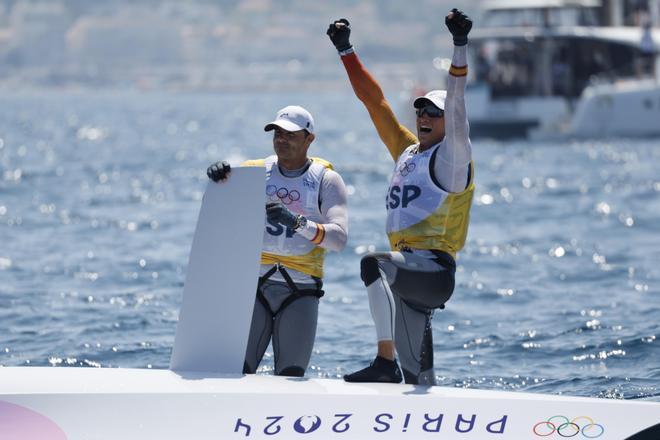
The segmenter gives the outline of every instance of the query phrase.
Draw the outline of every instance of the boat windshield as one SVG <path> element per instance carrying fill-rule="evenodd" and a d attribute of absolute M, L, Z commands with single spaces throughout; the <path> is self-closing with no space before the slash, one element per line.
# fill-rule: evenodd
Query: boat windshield
<path fill-rule="evenodd" d="M 499 39 L 480 42 L 472 47 L 473 64 L 475 67 L 473 81 L 477 84 L 486 84 L 493 99 L 526 96 L 560 96 L 570 98 L 577 98 L 588 84 L 596 82 L 610 82 L 616 79 L 633 76 L 635 72 L 635 62 L 639 51 L 626 45 L 592 39 L 568 37 L 524 39 Z"/>

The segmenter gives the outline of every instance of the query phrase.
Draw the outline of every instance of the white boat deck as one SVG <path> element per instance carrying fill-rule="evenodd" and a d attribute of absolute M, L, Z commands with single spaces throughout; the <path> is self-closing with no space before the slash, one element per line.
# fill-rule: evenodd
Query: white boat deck
<path fill-rule="evenodd" d="M 624 439 L 651 427 L 653 435 L 660 435 L 660 403 L 560 396 L 513 392 L 394 384 L 351 384 L 332 379 L 292 378 L 258 375 L 238 376 L 217 376 L 201 373 L 179 373 L 168 370 L 40 367 L 0 367 L 0 438 L 12 440 L 121 439 L 159 439 L 296 438 L 300 434 L 310 434 L 313 439 L 429 438 L 458 439 L 524 439 L 541 437 L 558 438 L 582 434 L 579 438 Z M 630 437 L 636 440 L 656 437 L 643 437 Z"/>

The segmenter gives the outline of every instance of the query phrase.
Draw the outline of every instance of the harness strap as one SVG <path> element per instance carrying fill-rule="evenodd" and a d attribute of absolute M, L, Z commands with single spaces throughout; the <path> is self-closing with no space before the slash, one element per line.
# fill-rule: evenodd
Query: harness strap
<path fill-rule="evenodd" d="M 298 294 L 299 290 L 297 286 L 293 281 L 290 275 L 283 265 L 279 264 L 278 263 L 276 267 L 277 267 L 279 271 L 282 275 L 286 282 L 294 293 L 294 294 Z"/>
<path fill-rule="evenodd" d="M 265 281 L 266 281 L 277 271 L 278 267 L 278 265 L 274 265 L 273 267 L 266 272 L 263 276 L 259 277 L 258 286 L 258 291 Z"/>
<path fill-rule="evenodd" d="M 279 308 L 274 314 L 275 316 L 282 311 L 287 307 L 297 300 L 301 298 L 310 296 L 312 297 L 321 298 L 323 295 L 323 290 L 319 295 L 319 291 L 315 289 L 302 289 L 297 292 L 292 294 L 285 299 Z"/>
<path fill-rule="evenodd" d="M 284 266 L 278 263 L 266 272 L 263 276 L 259 278 L 258 286 L 256 295 L 258 300 L 269 310 L 274 317 L 296 300 L 302 297 L 308 296 L 312 296 L 320 299 L 325 293 L 322 289 L 322 282 L 320 278 L 316 277 L 312 277 L 316 285 L 316 289 L 299 289 Z M 292 291 L 292 294 L 287 297 L 276 311 L 273 311 L 270 305 L 263 294 L 262 288 L 263 284 L 277 271 L 279 271 Z"/>

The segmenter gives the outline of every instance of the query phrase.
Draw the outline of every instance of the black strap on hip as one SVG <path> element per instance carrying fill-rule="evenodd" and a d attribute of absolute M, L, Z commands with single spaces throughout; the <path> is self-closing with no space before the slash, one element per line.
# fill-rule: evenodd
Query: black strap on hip
<path fill-rule="evenodd" d="M 296 300 L 302 297 L 308 296 L 312 296 L 320 299 L 325 293 L 322 289 L 323 284 L 320 278 L 312 276 L 317 288 L 312 289 L 299 289 L 284 266 L 279 263 L 277 263 L 262 276 L 259 279 L 258 286 L 256 294 L 258 299 L 271 313 L 273 317 L 279 313 Z M 276 311 L 273 311 L 265 297 L 262 290 L 263 285 L 276 271 L 279 271 L 292 291 L 292 294 L 287 297 Z"/>

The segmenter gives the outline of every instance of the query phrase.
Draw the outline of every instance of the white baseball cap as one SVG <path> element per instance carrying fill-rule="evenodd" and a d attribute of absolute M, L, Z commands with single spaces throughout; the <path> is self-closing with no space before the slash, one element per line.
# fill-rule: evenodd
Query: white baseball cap
<path fill-rule="evenodd" d="M 416 108 L 420 108 L 424 106 L 429 103 L 433 104 L 440 109 L 444 110 L 445 105 L 445 101 L 447 94 L 446 90 L 432 90 L 427 93 L 423 96 L 418 97 L 414 100 L 413 105 Z"/>
<path fill-rule="evenodd" d="M 314 121 L 312 115 L 305 109 L 302 107 L 293 105 L 282 108 L 278 111 L 275 120 L 267 124 L 264 128 L 265 131 L 271 131 L 277 126 L 288 131 L 293 131 L 306 130 L 310 133 L 314 133 Z"/>

